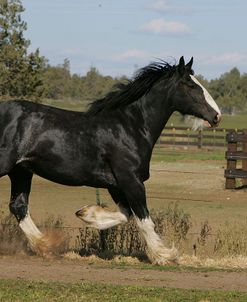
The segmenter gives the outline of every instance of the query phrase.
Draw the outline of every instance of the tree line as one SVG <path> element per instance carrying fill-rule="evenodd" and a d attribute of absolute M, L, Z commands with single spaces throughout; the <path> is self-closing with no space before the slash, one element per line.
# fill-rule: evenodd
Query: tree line
<path fill-rule="evenodd" d="M 126 80 L 126 77 L 116 78 L 100 74 L 96 67 L 92 66 L 85 75 L 72 74 L 70 70 L 70 63 L 67 58 L 59 66 L 52 66 L 46 58 L 40 54 L 39 48 L 32 52 L 27 52 L 31 42 L 23 37 L 28 25 L 23 21 L 21 16 L 24 10 L 21 0 L 0 0 L 0 99 L 28 99 L 41 102 L 45 100 L 60 100 L 65 101 L 72 100 L 76 102 L 88 102 L 100 97 L 107 93 L 116 84 Z M 241 74 L 236 67 L 223 74 L 219 78 L 208 80 L 199 75 L 197 76 L 202 83 L 210 92 L 221 108 L 223 112 L 230 114 L 239 113 L 247 111 L 247 73 Z"/>

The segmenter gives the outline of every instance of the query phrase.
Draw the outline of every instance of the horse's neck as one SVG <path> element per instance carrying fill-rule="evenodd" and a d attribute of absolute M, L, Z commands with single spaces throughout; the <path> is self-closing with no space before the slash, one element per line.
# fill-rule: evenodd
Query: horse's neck
<path fill-rule="evenodd" d="M 150 138 L 150 142 L 153 146 L 155 144 L 165 126 L 173 111 L 169 104 L 169 95 L 168 90 L 161 94 L 160 94 L 155 90 L 151 90 L 150 92 L 136 103 L 136 109 L 142 117 L 142 124 L 139 126 L 144 128 L 145 132 L 147 132 Z"/>

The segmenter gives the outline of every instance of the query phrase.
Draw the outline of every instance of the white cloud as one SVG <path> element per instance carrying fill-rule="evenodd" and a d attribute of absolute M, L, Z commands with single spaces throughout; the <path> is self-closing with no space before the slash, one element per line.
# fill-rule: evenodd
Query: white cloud
<path fill-rule="evenodd" d="M 150 4 L 149 7 L 150 8 L 156 11 L 163 12 L 168 12 L 172 10 L 173 8 L 168 2 L 168 1 L 163 0 L 159 0 L 157 1 L 156 1 Z"/>
<path fill-rule="evenodd" d="M 206 55 L 198 55 L 198 60 L 200 56 L 201 65 L 222 65 L 235 67 L 233 66 L 240 64 L 245 64 L 246 66 L 245 62 L 247 62 L 247 53 L 242 53 L 235 51 L 237 52 L 230 52 L 218 54 Z"/>
<path fill-rule="evenodd" d="M 155 0 L 157 1 L 152 1 L 148 6 L 148 8 L 154 11 L 161 13 L 171 13 L 186 14 L 190 13 L 192 9 L 187 5 L 188 6 L 182 6 L 171 4 L 169 1 L 165 0 Z"/>
<path fill-rule="evenodd" d="M 184 23 L 176 21 L 166 21 L 162 18 L 158 18 L 160 19 L 155 19 L 147 23 L 140 27 L 140 31 L 151 34 L 163 35 L 167 35 L 180 36 L 191 34 L 192 32 L 188 25 Z"/>
<path fill-rule="evenodd" d="M 115 56 L 115 59 L 122 61 L 121 60 L 138 59 L 145 59 L 149 57 L 148 53 L 144 51 L 136 49 L 130 49 L 122 53 Z"/>
<path fill-rule="evenodd" d="M 241 73 L 245 73 L 247 69 L 247 53 L 243 52 L 233 51 L 232 52 L 212 53 L 194 53 L 194 69 L 196 74 L 201 74 L 208 79 L 217 78 L 226 72 L 229 72 L 232 68 L 237 67 Z"/>

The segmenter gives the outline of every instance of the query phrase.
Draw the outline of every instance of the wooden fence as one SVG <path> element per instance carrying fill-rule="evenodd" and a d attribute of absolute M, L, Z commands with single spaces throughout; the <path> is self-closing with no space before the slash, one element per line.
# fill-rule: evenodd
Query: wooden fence
<path fill-rule="evenodd" d="M 200 148 L 227 148 L 225 156 L 227 160 L 227 167 L 224 174 L 226 179 L 225 188 L 228 189 L 233 189 L 240 186 L 247 187 L 247 129 L 243 129 L 239 130 L 235 129 L 225 129 L 221 128 L 209 129 L 194 131 L 190 128 L 182 127 L 166 127 L 160 137 L 156 145 L 157 149 L 163 146 L 176 147 L 181 147 L 185 148 L 189 147 Z M 241 185 L 237 183 L 237 179 L 241 179 Z"/>
<path fill-rule="evenodd" d="M 161 147 L 166 145 L 176 147 L 196 147 L 198 148 L 209 147 L 213 148 L 218 147 L 226 147 L 226 136 L 227 130 L 221 128 L 209 129 L 194 131 L 190 128 L 182 127 L 165 127 L 165 128 L 160 137 L 157 143 L 156 147 Z"/>
<path fill-rule="evenodd" d="M 226 181 L 225 185 L 226 189 L 232 189 L 236 188 L 237 182 L 236 184 L 236 179 L 241 179 L 242 186 L 247 186 L 247 128 L 242 130 L 229 130 L 226 136 L 227 146 L 226 156 L 227 162 L 227 167 L 225 171 L 225 175 Z"/>

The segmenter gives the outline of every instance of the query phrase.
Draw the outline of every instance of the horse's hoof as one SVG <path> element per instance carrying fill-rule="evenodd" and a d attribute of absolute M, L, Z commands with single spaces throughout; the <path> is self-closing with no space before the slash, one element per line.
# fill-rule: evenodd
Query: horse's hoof
<path fill-rule="evenodd" d="M 87 210 L 89 207 L 87 204 L 86 206 L 84 206 L 77 211 L 76 211 L 75 215 L 79 218 L 84 215 Z"/>

